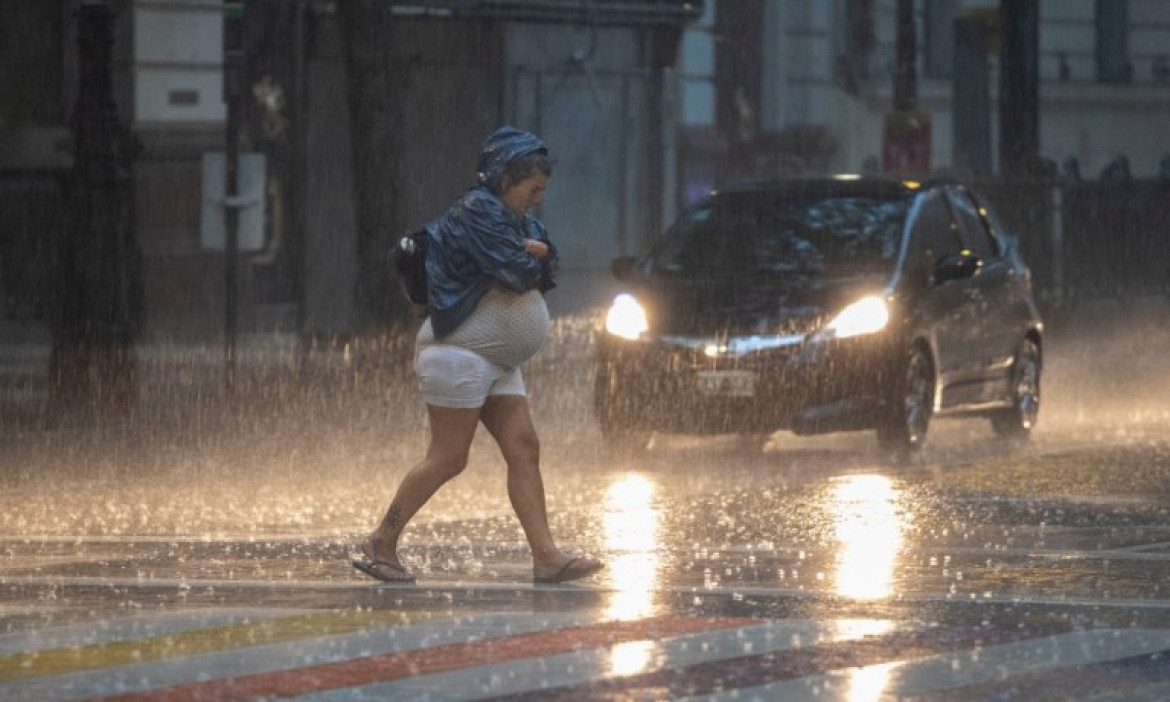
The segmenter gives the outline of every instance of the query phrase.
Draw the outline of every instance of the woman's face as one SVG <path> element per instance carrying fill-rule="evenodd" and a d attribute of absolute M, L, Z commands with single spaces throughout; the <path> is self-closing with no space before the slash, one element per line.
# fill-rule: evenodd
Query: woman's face
<path fill-rule="evenodd" d="M 507 185 L 501 194 L 501 198 L 507 207 L 518 216 L 538 207 L 541 203 L 550 177 L 540 172 L 514 184 Z"/>

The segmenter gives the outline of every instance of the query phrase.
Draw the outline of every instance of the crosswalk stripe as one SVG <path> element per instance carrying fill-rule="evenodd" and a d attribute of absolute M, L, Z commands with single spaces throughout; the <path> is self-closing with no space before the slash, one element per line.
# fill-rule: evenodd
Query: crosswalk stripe
<path fill-rule="evenodd" d="M 910 696 L 925 702 L 995 700 L 1012 691 L 1039 689 L 1056 674 L 1078 700 L 1168 700 L 1170 629 L 1104 629 L 1069 632 L 1059 623 L 1046 628 L 911 627 L 884 620 L 777 620 L 684 616 L 665 616 L 623 621 L 597 621 L 595 614 L 509 612 L 456 616 L 452 611 L 407 613 L 381 610 L 302 611 L 258 608 L 245 610 L 215 609 L 122 618 L 87 634 L 84 623 L 33 631 L 38 649 L 0 656 L 0 700 L 227 700 L 286 695 L 313 702 L 426 697 L 432 700 L 565 701 L 603 697 L 720 700 L 733 693 L 737 700 L 870 699 Z M 1101 679 L 1124 679 L 1125 696 L 1104 687 Z M 0 635 L 0 646 L 14 645 L 21 633 Z"/>
<path fill-rule="evenodd" d="M 893 623 L 879 620 L 842 620 L 838 621 L 780 620 L 730 629 L 708 630 L 665 639 L 632 641 L 609 647 L 591 648 L 534 659 L 512 660 L 362 687 L 341 689 L 300 697 L 306 702 L 353 702 L 401 699 L 463 700 L 526 695 L 542 699 L 556 699 L 557 694 L 574 687 L 584 692 L 587 698 L 620 688 L 607 686 L 605 682 L 646 675 L 647 671 L 678 670 L 694 664 L 819 645 L 828 642 L 852 640 L 892 629 Z"/>
<path fill-rule="evenodd" d="M 1170 631 L 1130 629 L 1102 629 L 1071 632 L 1032 642 L 1022 642 L 962 652 L 953 655 L 908 661 L 895 670 L 887 689 L 898 694 L 909 695 L 964 687 L 998 680 L 1009 675 L 1067 668 L 1162 651 L 1170 648 Z"/>
<path fill-rule="evenodd" d="M 732 628 L 763 623 L 758 619 L 681 617 L 665 616 L 638 620 L 602 622 L 589 627 L 567 628 L 506 636 L 484 641 L 457 643 L 398 653 L 380 655 L 271 673 L 256 674 L 105 698 L 104 702 L 188 700 L 232 700 L 282 696 L 296 696 L 324 690 L 359 686 L 376 682 L 430 674 L 471 666 L 516 659 L 549 656 L 589 647 L 612 646 L 631 641 L 649 640 L 718 628 Z"/>
<path fill-rule="evenodd" d="M 13 653 L 0 657 L 0 683 L 89 669 L 109 667 L 145 661 L 165 660 L 242 647 L 353 631 L 371 627 L 411 623 L 421 616 L 396 612 L 347 610 L 321 612 L 257 621 L 250 621 L 143 638 L 120 640 L 90 645 Z"/>
<path fill-rule="evenodd" d="M 1005 595 L 924 591 L 903 593 L 898 600 L 904 603 L 954 603 L 966 601 L 970 603 L 1049 606 L 1112 607 L 1152 611 L 1170 610 L 1170 599 L 1111 597 L 1095 597 L 1015 593 Z M 52 576 L 7 576 L 0 574 L 0 585 L 20 587 L 88 588 L 92 587 L 172 590 L 191 586 L 191 580 L 154 578 L 146 582 L 132 578 L 88 578 Z M 199 579 L 199 586 L 222 592 L 288 591 L 359 592 L 371 590 L 369 580 L 311 580 L 281 581 L 266 579 L 237 579 L 229 580 Z M 816 600 L 833 594 L 829 589 L 778 587 L 743 584 L 718 584 L 710 587 L 690 585 L 664 585 L 657 590 L 668 595 L 693 595 L 712 598 L 733 597 L 788 598 L 800 600 Z M 531 592 L 535 586 L 521 582 L 452 581 L 426 582 L 426 589 L 433 592 L 466 593 L 495 592 Z M 572 583 L 563 585 L 539 585 L 542 592 L 574 591 L 576 586 Z M 599 588 L 598 592 L 610 593 L 615 591 Z"/>
<path fill-rule="evenodd" d="M 1135 656 L 1123 655 L 1108 660 L 1059 667 L 1059 674 L 1053 674 L 1053 670 L 1043 667 L 1027 669 L 995 681 L 985 682 L 957 689 L 945 689 L 913 696 L 917 702 L 972 702 L 978 700 L 1029 699 L 1082 699 L 1104 694 L 1120 695 L 1122 699 L 1129 699 L 1128 695 L 1139 695 L 1141 690 L 1160 684 L 1170 684 L 1170 650 L 1154 652 L 1144 652 Z"/>
<path fill-rule="evenodd" d="M 415 615 L 411 624 L 368 628 L 353 633 L 311 637 L 295 641 L 265 644 L 168 660 L 146 662 L 25 680 L 0 686 L 0 698 L 6 702 L 85 699 L 178 686 L 206 680 L 212 675 L 218 678 L 229 678 L 267 672 L 287 671 L 310 665 L 348 660 L 448 644 L 490 640 L 499 637 L 540 630 L 588 625 L 597 618 L 573 614 L 494 613 L 457 616 L 450 612 L 435 612 L 430 615 Z"/>
<path fill-rule="evenodd" d="M 1170 699 L 1170 682 L 1165 683 L 1159 683 L 1134 689 L 1117 690 L 1085 698 L 1081 702 L 1165 702 Z"/>
<path fill-rule="evenodd" d="M 808 677 L 844 668 L 887 665 L 901 657 L 930 654 L 983 645 L 989 642 L 1020 639 L 1027 634 L 970 627 L 958 629 L 931 627 L 925 629 L 898 627 L 886 622 L 884 627 L 854 627 L 851 635 L 776 650 L 742 651 L 739 655 L 717 660 L 700 661 L 675 669 L 652 670 L 623 679 L 588 683 L 527 694 L 506 695 L 490 698 L 499 702 L 521 702 L 532 700 L 564 702 L 605 698 L 659 699 L 712 694 L 731 686 L 750 689 L 779 681 Z"/>
<path fill-rule="evenodd" d="M 179 610 L 115 617 L 0 635 L 0 654 L 27 653 L 49 649 L 70 647 L 74 648 L 128 639 L 176 634 L 185 631 L 237 624 L 298 614 L 306 614 L 317 610 L 238 608 L 240 609 Z"/>
<path fill-rule="evenodd" d="M 985 646 L 921 658 L 888 662 L 857 668 L 840 669 L 736 690 L 736 700 L 823 700 L 833 694 L 869 699 L 913 697 L 942 693 L 938 699 L 951 699 L 963 688 L 1004 679 L 1010 676 L 1029 671 L 1053 670 L 1159 651 L 1170 647 L 1170 631 L 1105 629 L 1073 632 L 1035 639 Z M 720 695 L 710 694 L 684 698 L 689 702 L 716 702 Z"/>

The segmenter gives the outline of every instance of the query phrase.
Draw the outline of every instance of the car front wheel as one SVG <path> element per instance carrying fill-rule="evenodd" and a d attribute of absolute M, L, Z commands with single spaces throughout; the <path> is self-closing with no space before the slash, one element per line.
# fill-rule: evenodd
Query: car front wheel
<path fill-rule="evenodd" d="M 1040 403 L 1041 353 L 1038 345 L 1032 339 L 1025 339 L 1016 355 L 1013 365 L 1011 407 L 993 415 L 991 420 L 994 431 L 1002 438 L 1014 440 L 1023 440 L 1028 438 L 1038 419 Z"/>
<path fill-rule="evenodd" d="M 886 415 L 877 430 L 879 442 L 883 449 L 900 457 L 906 457 L 921 448 L 926 436 L 933 410 L 934 372 L 929 354 L 923 346 L 915 345 L 906 356 L 894 386 Z"/>
<path fill-rule="evenodd" d="M 596 373 L 594 381 L 594 413 L 607 449 L 621 453 L 639 453 L 647 448 L 652 432 L 636 426 L 632 419 L 639 411 L 634 402 L 614 381 L 608 373 Z"/>

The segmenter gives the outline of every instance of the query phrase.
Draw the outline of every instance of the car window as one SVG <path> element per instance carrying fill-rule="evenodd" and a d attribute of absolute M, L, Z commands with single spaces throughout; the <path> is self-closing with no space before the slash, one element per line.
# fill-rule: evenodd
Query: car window
<path fill-rule="evenodd" d="M 651 255 L 655 268 L 676 273 L 718 274 L 725 271 L 770 274 L 792 272 L 846 275 L 888 271 L 893 267 L 908 204 L 904 198 L 859 197 L 832 195 L 807 196 L 765 193 L 735 193 L 689 212 Z"/>
<path fill-rule="evenodd" d="M 1009 230 L 1004 226 L 996 211 L 990 207 L 986 200 L 977 193 L 970 191 L 965 191 L 966 196 L 971 199 L 976 211 L 980 216 L 989 233 L 996 255 L 1004 255 L 1006 248 L 1003 236 L 1009 235 Z"/>
<path fill-rule="evenodd" d="M 718 252 L 720 244 L 717 234 L 712 224 L 712 206 L 708 203 L 703 203 L 686 212 L 672 227 L 661 242 L 650 254 L 655 269 L 676 274 L 686 274 L 701 268 L 707 262 L 713 261 Z"/>
<path fill-rule="evenodd" d="M 952 206 L 959 230 L 960 237 L 965 248 L 984 260 L 992 258 L 998 255 L 998 248 L 995 241 L 988 232 L 985 222 L 977 210 L 976 205 L 966 193 L 952 190 L 948 192 L 948 198 Z"/>
<path fill-rule="evenodd" d="M 959 252 L 963 248 L 949 207 L 940 191 L 934 191 L 922 194 L 919 208 L 911 229 L 910 247 L 907 265 L 914 275 L 922 274 L 921 280 L 926 280 L 942 258 Z"/>

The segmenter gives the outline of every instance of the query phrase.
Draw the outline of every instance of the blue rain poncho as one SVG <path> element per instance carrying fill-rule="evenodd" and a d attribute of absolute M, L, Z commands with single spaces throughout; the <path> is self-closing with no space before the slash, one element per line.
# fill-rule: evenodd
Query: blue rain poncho
<path fill-rule="evenodd" d="M 442 215 L 425 226 L 429 242 L 426 263 L 429 292 L 429 312 L 435 338 L 439 340 L 454 331 L 473 311 L 485 293 L 494 286 L 516 293 L 537 289 L 543 293 L 555 286 L 553 279 L 558 259 L 544 226 L 530 214 L 518 216 L 511 212 L 499 197 L 499 189 L 507 164 L 516 159 L 548 148 L 534 134 L 510 127 L 502 127 L 491 134 L 484 142 L 477 168 L 478 184 L 472 187 Z M 550 253 L 543 261 L 527 252 L 524 239 L 537 239 L 549 244 Z"/>

